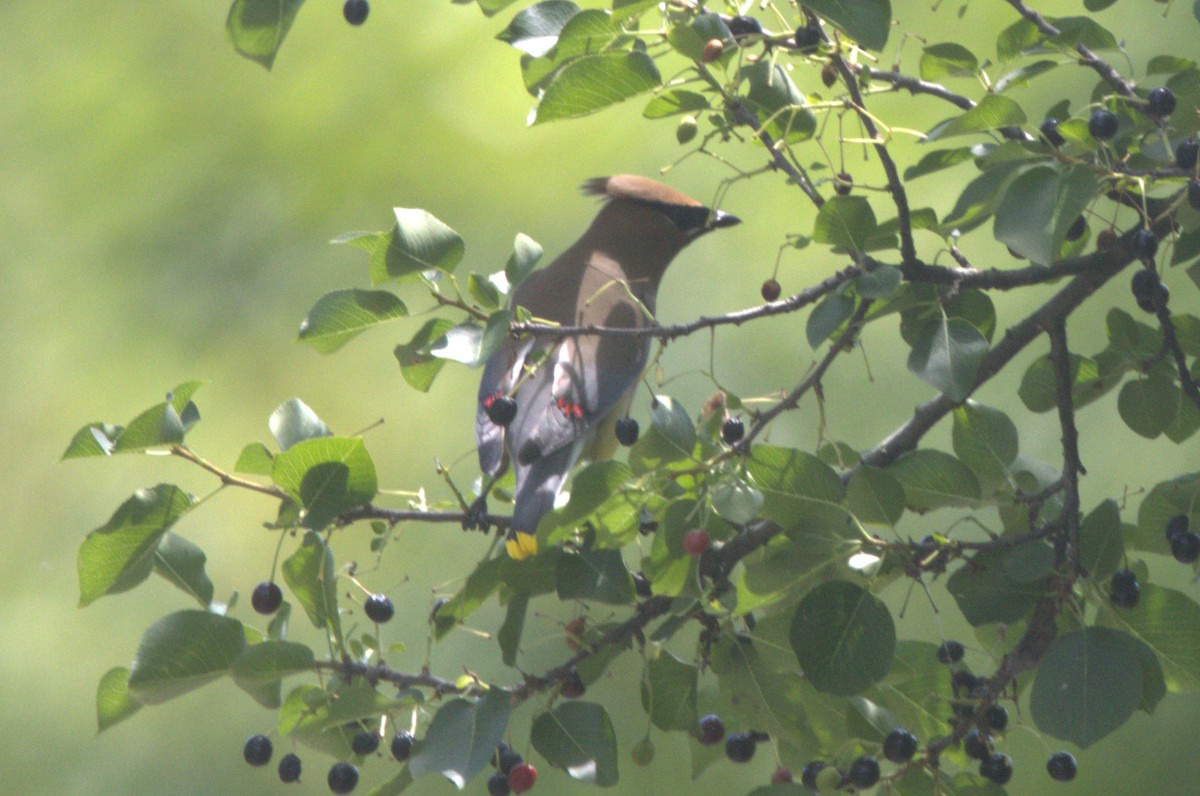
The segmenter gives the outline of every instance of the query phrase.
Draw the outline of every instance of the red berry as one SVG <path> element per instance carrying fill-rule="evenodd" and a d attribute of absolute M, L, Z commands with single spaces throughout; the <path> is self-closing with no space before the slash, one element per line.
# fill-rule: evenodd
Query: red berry
<path fill-rule="evenodd" d="M 772 278 L 764 281 L 761 287 L 761 294 L 764 301 L 771 302 L 775 301 L 781 296 L 781 287 L 778 281 Z"/>
<path fill-rule="evenodd" d="M 526 763 L 520 763 L 512 767 L 508 775 L 508 784 L 512 791 L 516 793 L 523 793 L 529 791 L 535 784 L 537 777 L 537 770 L 533 765 Z"/>
<path fill-rule="evenodd" d="M 695 556 L 700 556 L 708 549 L 710 541 L 709 533 L 701 529 L 693 529 L 686 533 L 683 540 L 683 546 L 684 550 L 688 555 Z"/>
<path fill-rule="evenodd" d="M 724 48 L 724 43 L 719 39 L 710 39 L 704 46 L 702 50 L 701 61 L 704 63 L 711 63 L 717 60 L 722 56 Z"/>
<path fill-rule="evenodd" d="M 772 774 L 771 781 L 772 784 L 779 784 L 792 783 L 794 780 L 792 772 L 787 767 L 780 767 Z"/>

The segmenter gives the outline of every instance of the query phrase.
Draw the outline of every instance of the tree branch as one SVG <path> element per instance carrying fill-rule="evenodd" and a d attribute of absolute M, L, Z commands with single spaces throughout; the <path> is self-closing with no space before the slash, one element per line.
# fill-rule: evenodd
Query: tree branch
<path fill-rule="evenodd" d="M 1116 69 L 1099 57 L 1085 45 L 1081 43 L 1074 48 L 1081 58 L 1081 64 L 1094 70 L 1120 95 L 1131 98 L 1136 96 L 1132 83 L 1124 79 Z M 1032 23 L 1046 36 L 1057 36 L 1062 32 L 1048 22 L 1041 14 L 1030 8 L 1021 0 L 1006 0 L 1015 10 Z"/>
<path fill-rule="evenodd" d="M 1186 357 L 1178 341 L 1176 331 L 1168 309 L 1164 307 L 1157 312 L 1164 339 L 1163 343 L 1165 348 L 1170 351 L 1174 359 L 1179 378 L 1184 394 L 1200 409 L 1200 388 L 1192 377 L 1186 361 Z"/>
<path fill-rule="evenodd" d="M 1065 317 L 1053 318 L 1047 330 L 1050 344 L 1050 356 L 1055 378 L 1056 403 L 1059 417 L 1063 455 L 1063 499 L 1062 518 L 1063 532 L 1056 540 L 1056 557 L 1060 566 L 1067 564 L 1073 573 L 1078 565 L 1079 539 L 1079 515 L 1080 503 L 1078 481 L 1080 474 L 1087 474 L 1080 460 L 1078 448 L 1078 434 L 1075 422 L 1072 390 L 1073 384 L 1067 339 Z"/>

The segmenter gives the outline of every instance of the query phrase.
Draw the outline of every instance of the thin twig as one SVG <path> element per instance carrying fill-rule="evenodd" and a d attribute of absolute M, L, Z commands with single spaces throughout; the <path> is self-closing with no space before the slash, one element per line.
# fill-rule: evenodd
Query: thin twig
<path fill-rule="evenodd" d="M 1178 375 L 1183 392 L 1200 409 L 1200 388 L 1192 377 L 1186 361 L 1186 357 L 1178 341 L 1176 330 L 1168 309 L 1164 306 L 1157 314 L 1163 334 L 1163 344 L 1165 349 L 1171 352 L 1175 362 Z"/>

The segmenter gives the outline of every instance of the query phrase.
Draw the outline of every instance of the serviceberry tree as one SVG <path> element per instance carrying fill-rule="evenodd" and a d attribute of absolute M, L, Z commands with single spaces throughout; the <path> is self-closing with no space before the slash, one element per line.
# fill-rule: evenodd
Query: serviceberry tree
<path fill-rule="evenodd" d="M 249 442 L 231 467 L 210 461 L 186 442 L 200 415 L 192 380 L 123 425 L 92 422 L 74 434 L 64 459 L 164 451 L 207 472 L 222 486 L 260 494 L 263 525 L 278 538 L 248 610 L 217 602 L 203 551 L 172 528 L 202 502 L 169 482 L 138 490 L 83 541 L 78 554 L 81 605 L 134 588 L 155 573 L 181 588 L 199 607 L 169 612 L 147 629 L 130 667 L 114 667 L 99 683 L 99 725 L 103 731 L 140 710 L 226 676 L 279 717 L 271 736 L 296 748 L 278 764 L 283 783 L 322 770 L 332 792 L 351 793 L 362 775 L 388 794 L 431 772 L 492 795 L 534 789 L 540 764 L 601 787 L 618 782 L 618 742 L 607 706 L 586 697 L 618 656 L 641 656 L 643 677 L 626 690 L 656 731 L 688 735 L 696 775 L 722 757 L 745 764 L 769 745 L 781 787 L 800 771 L 800 787 L 937 794 L 1008 782 L 1020 766 L 1045 767 L 1055 781 L 1076 776 L 1076 757 L 1060 750 L 1038 761 L 1013 760 L 1003 749 L 1014 724 L 1085 750 L 1167 696 L 1200 688 L 1200 609 L 1194 595 L 1154 584 L 1145 560 L 1173 558 L 1192 568 L 1200 555 L 1200 473 L 1183 472 L 1138 496 L 1114 495 L 1083 504 L 1081 440 L 1102 431 L 1084 408 L 1113 401 L 1127 432 L 1168 445 L 1192 445 L 1200 422 L 1200 319 L 1191 313 L 1200 276 L 1197 147 L 1200 65 L 1170 52 L 1131 64 L 1117 37 L 1090 15 L 1049 16 L 1021 0 L 992 3 L 1012 21 L 998 36 L 994 61 L 955 42 L 958 18 L 884 0 L 726 5 L 628 0 L 585 11 L 569 0 L 546 0 L 512 11 L 513 0 L 478 0 L 483 13 L 509 16 L 498 38 L 516 49 L 535 125 L 593 114 L 619 102 L 641 102 L 651 136 L 668 119 L 685 153 L 733 163 L 715 198 L 747 180 L 778 181 L 792 192 L 794 226 L 780 244 L 829 267 L 785 291 L 776 262 L 761 287 L 764 304 L 637 331 L 547 325 L 506 301 L 543 254 L 533 239 L 517 233 L 510 261 L 492 274 L 458 272 L 466 244 L 448 223 L 421 209 L 397 208 L 392 228 L 338 239 L 367 253 L 366 287 L 321 296 L 300 325 L 300 341 L 329 354 L 375 326 L 407 323 L 411 305 L 437 310 L 399 335 L 394 357 L 411 388 L 430 392 L 447 363 L 478 367 L 506 337 L 643 334 L 660 343 L 799 312 L 816 361 L 782 393 L 747 395 L 724 383 L 696 416 L 670 396 L 658 364 L 649 427 L 623 417 L 614 431 L 629 452 L 577 470 L 566 502 L 540 522 L 537 556 L 515 561 L 500 543 L 509 522 L 502 510 L 482 517 L 470 507 L 481 485 L 459 484 L 446 469 L 407 506 L 381 491 L 365 437 L 337 435 L 298 397 L 270 414 L 271 443 Z M 772 424 L 805 401 L 824 406 L 824 376 L 853 353 L 872 324 L 899 334 L 910 349 L 906 368 L 933 396 L 913 410 L 894 405 L 895 430 L 883 440 L 829 439 L 823 426 L 811 451 L 767 443 Z M 330 537 L 351 535 L 392 569 L 404 569 L 403 547 L 445 533 L 447 523 L 487 535 L 478 560 L 463 562 L 463 588 L 438 602 L 425 628 L 396 628 L 393 599 L 332 553 Z M 428 649 L 494 599 L 506 608 L 493 648 L 512 676 L 484 682 L 470 660 L 446 672 L 404 663 L 382 635 Z M 302 2 L 235 0 L 227 26 L 236 51 L 270 69 Z M 905 579 L 978 630 L 977 640 L 912 641 L 879 592 Z M 525 628 L 554 600 L 606 610 L 570 621 L 560 663 L 536 672 L 521 665 Z M 1021 454 L 1021 421 L 1031 413 L 1056 417 L 1062 455 L 1044 463 Z M 923 132 L 876 108 L 898 92 L 944 107 L 946 120 Z M 1003 406 L 984 405 L 973 396 L 1028 351 L 1040 352 Z M 1112 279 L 1130 280 L 1101 325 L 1067 322 Z M 939 215 L 922 179 L 964 164 L 951 209 Z M 1000 317 L 992 296 L 1027 289 L 1044 298 L 1025 317 Z M 325 639 L 310 645 L 288 637 L 294 605 Z M 245 760 L 264 767 L 273 754 L 269 735 L 245 741 Z M 1022 90 L 1056 80 L 1060 101 L 1036 108 Z M 512 422 L 517 406 L 506 396 L 486 408 L 492 423 Z M 369 27 L 368 2 L 347 0 L 344 20 Z M 650 733 L 630 745 L 638 765 L 655 763 Z M 509 723 L 518 710 L 531 714 L 529 734 L 516 738 Z M 992 237 L 1020 261 L 989 262 Z M 1176 3 L 1164 11 L 1176 25 L 1198 23 Z M 916 516 L 926 530 L 916 540 L 896 528 Z M 950 428 L 947 450 L 926 441 L 941 426 Z M 1116 0 L 1086 0 L 1085 10 L 1099 12 Z M 898 141 L 923 141 L 919 158 Z M 512 477 L 492 494 L 501 505 Z"/>

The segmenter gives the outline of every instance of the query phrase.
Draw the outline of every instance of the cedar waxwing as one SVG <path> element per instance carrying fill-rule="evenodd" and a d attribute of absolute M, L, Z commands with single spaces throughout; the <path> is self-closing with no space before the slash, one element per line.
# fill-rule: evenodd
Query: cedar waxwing
<path fill-rule="evenodd" d="M 506 340 L 484 367 L 478 398 L 476 431 L 481 470 L 495 481 L 513 459 L 516 472 L 515 507 L 506 547 L 510 556 L 521 559 L 536 552 L 535 532 L 539 521 L 552 508 L 565 479 L 579 458 L 609 458 L 616 448 L 615 421 L 626 414 L 649 355 L 650 337 L 584 335 L 561 337 L 546 334 Z M 652 324 L 658 286 L 669 263 L 689 243 L 712 229 L 736 225 L 740 219 L 708 208 L 666 185 L 638 176 L 623 175 L 590 180 L 582 187 L 585 193 L 602 197 L 606 203 L 583 236 L 547 267 L 529 276 L 513 293 L 511 305 L 524 307 L 535 319 L 560 325 L 644 328 Z M 486 409 L 503 396 L 515 399 L 516 413 L 504 426 L 493 421 Z"/>

